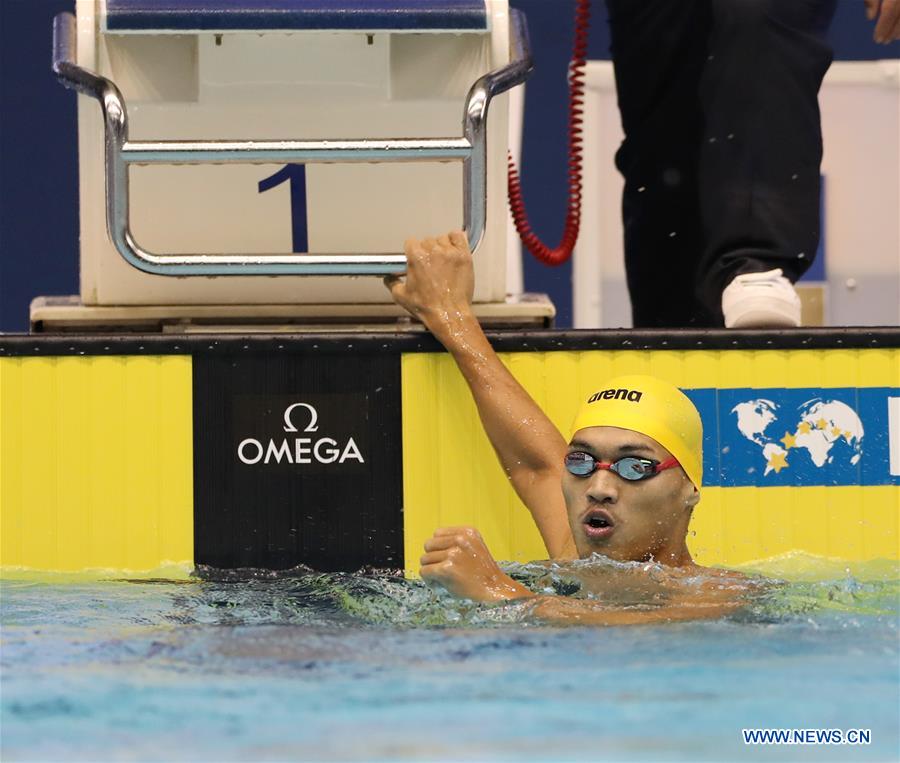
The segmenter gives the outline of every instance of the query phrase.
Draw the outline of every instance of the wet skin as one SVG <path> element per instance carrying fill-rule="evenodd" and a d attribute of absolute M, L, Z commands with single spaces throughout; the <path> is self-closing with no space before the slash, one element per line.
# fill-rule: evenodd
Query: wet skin
<path fill-rule="evenodd" d="M 699 493 L 681 468 L 677 466 L 640 481 L 628 481 L 611 471 L 600 468 L 586 478 L 563 472 L 562 485 L 569 524 L 579 557 L 584 558 L 598 552 L 617 561 L 644 561 L 652 559 L 667 565 L 680 566 L 693 564 L 685 542 L 692 509 L 699 500 Z M 568 451 L 585 451 L 606 464 L 627 456 L 646 458 L 662 463 L 672 455 L 651 437 L 632 431 L 613 427 L 590 427 L 575 432 Z"/>

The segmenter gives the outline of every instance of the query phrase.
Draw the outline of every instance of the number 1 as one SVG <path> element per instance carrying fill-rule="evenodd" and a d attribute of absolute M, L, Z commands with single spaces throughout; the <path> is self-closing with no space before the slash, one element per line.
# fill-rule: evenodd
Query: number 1
<path fill-rule="evenodd" d="M 292 252 L 297 253 L 308 253 L 308 240 L 305 166 L 301 164 L 289 164 L 274 174 L 258 182 L 258 192 L 262 193 L 281 184 L 286 181 L 290 182 L 292 240 Z"/>

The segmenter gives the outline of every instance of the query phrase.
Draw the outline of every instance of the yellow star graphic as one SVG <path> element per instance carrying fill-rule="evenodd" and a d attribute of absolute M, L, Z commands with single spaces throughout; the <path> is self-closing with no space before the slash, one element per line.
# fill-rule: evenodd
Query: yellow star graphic
<path fill-rule="evenodd" d="M 810 432 L 811 428 L 808 422 L 804 421 L 799 424 L 798 429 L 798 434 L 801 433 L 805 434 Z"/>
<path fill-rule="evenodd" d="M 777 474 L 782 468 L 786 468 L 788 464 L 786 460 L 786 453 L 780 452 L 773 452 L 767 464 L 769 468 L 773 469 Z"/>
<path fill-rule="evenodd" d="M 788 450 L 795 446 L 796 442 L 795 440 L 795 436 L 790 434 L 791 433 L 786 432 L 784 437 L 780 441 L 784 444 L 785 450 Z"/>
<path fill-rule="evenodd" d="M 823 417 L 816 422 L 817 429 L 824 430 L 827 426 L 828 423 Z"/>
<path fill-rule="evenodd" d="M 840 437 L 842 433 L 842 430 L 838 427 L 833 427 L 831 431 L 832 435 L 836 438 Z"/>

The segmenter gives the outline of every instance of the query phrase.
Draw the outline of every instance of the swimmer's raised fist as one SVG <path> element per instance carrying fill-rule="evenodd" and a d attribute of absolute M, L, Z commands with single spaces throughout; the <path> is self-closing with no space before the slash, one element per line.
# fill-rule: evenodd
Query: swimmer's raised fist
<path fill-rule="evenodd" d="M 415 317 L 421 320 L 434 334 L 439 335 L 461 319 L 469 317 L 474 288 L 474 277 L 471 252 L 465 234 L 457 231 L 435 238 L 427 238 L 421 241 L 411 238 L 405 242 L 404 248 L 407 259 L 407 270 L 405 275 L 389 275 L 384 280 L 395 301 Z"/>
<path fill-rule="evenodd" d="M 420 560 L 422 578 L 428 582 L 439 584 L 455 596 L 484 602 L 493 602 L 533 596 L 532 592 L 514 581 L 502 572 L 490 553 L 477 529 L 470 527 L 451 527 L 437 529 L 432 538 L 425 542 L 425 553 Z"/>

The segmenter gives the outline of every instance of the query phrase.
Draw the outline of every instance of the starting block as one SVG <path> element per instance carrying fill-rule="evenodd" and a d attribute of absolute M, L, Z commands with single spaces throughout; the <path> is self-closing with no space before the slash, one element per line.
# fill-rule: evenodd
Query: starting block
<path fill-rule="evenodd" d="M 129 316 L 184 325 L 201 313 L 207 323 L 293 323 L 299 314 L 307 320 L 393 315 L 380 276 L 405 270 L 402 241 L 463 227 L 475 251 L 476 309 L 524 314 L 526 323 L 552 318 L 552 305 L 538 301 L 509 303 L 506 296 L 508 99 L 504 92 L 525 80 L 532 67 L 524 18 L 500 0 L 76 0 L 76 14 L 61 13 L 54 22 L 54 71 L 63 84 L 78 91 L 78 139 L 80 182 L 80 297 L 37 300 L 32 305 L 32 326 L 129 323 Z"/>

